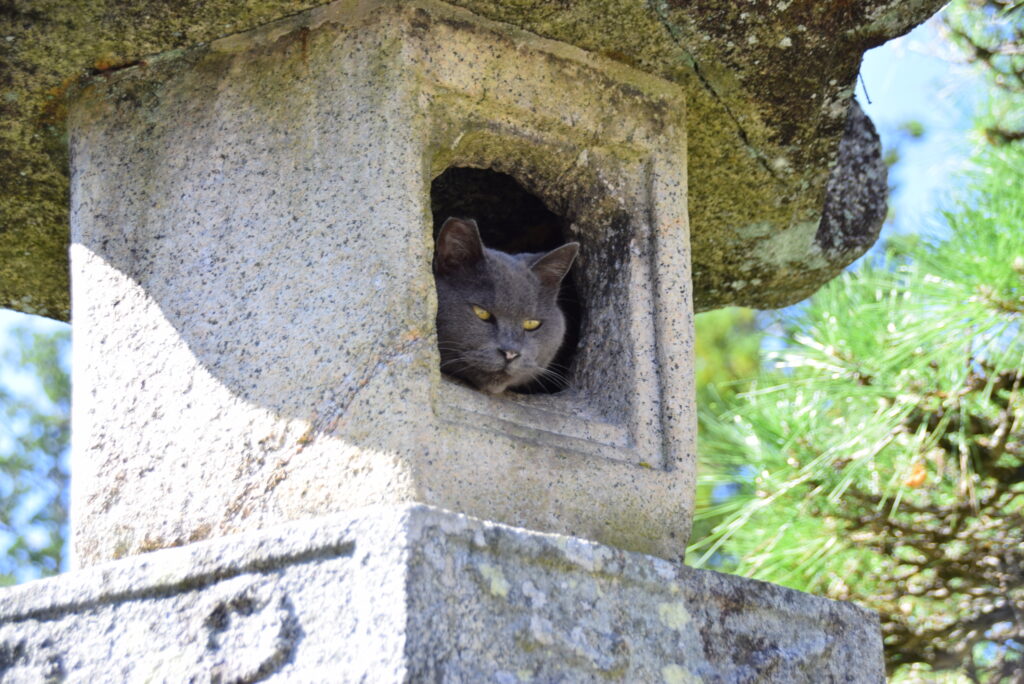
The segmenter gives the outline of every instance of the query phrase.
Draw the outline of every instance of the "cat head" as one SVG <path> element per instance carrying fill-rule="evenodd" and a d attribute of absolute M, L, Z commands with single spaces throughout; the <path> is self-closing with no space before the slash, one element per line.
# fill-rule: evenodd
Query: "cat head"
<path fill-rule="evenodd" d="M 547 369 L 565 338 L 565 319 L 557 303 L 560 285 L 578 254 L 579 243 L 569 243 L 546 253 L 512 255 L 484 247 L 475 220 L 448 218 L 437 237 L 433 266 L 438 298 L 437 329 L 442 372 L 465 380 L 488 393 L 499 393 L 510 387 L 518 387 L 556 371 Z"/>

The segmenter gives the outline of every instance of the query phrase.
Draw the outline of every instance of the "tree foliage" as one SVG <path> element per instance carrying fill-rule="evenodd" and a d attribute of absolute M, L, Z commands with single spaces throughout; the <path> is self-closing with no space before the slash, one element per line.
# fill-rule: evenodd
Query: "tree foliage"
<path fill-rule="evenodd" d="M 979 122 L 979 127 L 991 143 L 998 144 L 1024 139 L 1024 3 L 1019 0 L 959 0 L 950 4 L 944 15 L 944 23 L 954 43 L 962 49 L 969 60 L 982 69 L 988 81 L 999 94 L 988 101 L 988 109 Z"/>
<path fill-rule="evenodd" d="M 706 415 L 713 417 L 725 410 L 736 393 L 748 387 L 750 379 L 759 367 L 762 334 L 758 330 L 756 311 L 748 308 L 731 307 L 699 314 L 695 318 L 695 378 L 698 396 L 697 403 L 705 409 L 699 416 L 702 421 Z M 720 521 L 714 516 L 707 515 L 694 522 L 691 534 L 696 538 L 706 536 Z M 696 492 L 695 508 L 708 510 L 716 492 L 705 486 Z M 698 454 L 705 470 L 718 467 L 713 458 Z M 700 451 L 703 447 L 703 441 L 697 443 Z"/>
<path fill-rule="evenodd" d="M 903 238 L 889 242 L 884 256 L 834 281 L 788 317 L 778 351 L 751 389 L 731 404 L 730 411 L 708 402 L 701 411 L 702 500 L 709 504 L 698 512 L 696 530 L 711 530 L 691 544 L 691 563 L 730 571 L 869 606 L 881 614 L 888 669 L 897 678 L 1024 682 L 1024 223 L 1024 2 L 957 0 L 947 10 L 945 21 L 952 37 L 988 77 L 992 94 L 976 122 L 984 143 L 976 155 L 967 193 L 945 216 L 941 238 Z"/>
<path fill-rule="evenodd" d="M 747 308 L 732 307 L 698 314 L 694 320 L 697 332 L 695 350 L 696 361 L 695 378 L 698 391 L 732 394 L 744 382 L 754 375 L 758 367 L 761 337 L 758 331 L 755 311 Z"/>
<path fill-rule="evenodd" d="M 885 258 L 832 281 L 789 321 L 782 350 L 774 355 L 775 369 L 765 373 L 730 414 L 704 414 L 701 453 L 717 465 L 701 477 L 704 490 L 736 487 L 735 496 L 721 497 L 698 516 L 720 520 L 713 531 L 691 547 L 693 561 L 840 599 L 855 599 L 881 613 L 889 668 L 918 663 L 936 670 L 958 670 L 969 676 L 1020 677 L 1024 669 L 1024 294 L 1024 145 L 1018 143 L 989 149 L 979 160 L 971 195 L 945 217 L 950 233 L 942 240 L 905 239 L 891 245 Z"/>
<path fill-rule="evenodd" d="M 12 345 L 0 358 L 0 414 L 4 418 L 0 427 L 0 586 L 59 572 L 66 537 L 70 392 L 68 360 L 69 333 L 65 330 L 51 335 L 17 327 L 12 334 Z"/>

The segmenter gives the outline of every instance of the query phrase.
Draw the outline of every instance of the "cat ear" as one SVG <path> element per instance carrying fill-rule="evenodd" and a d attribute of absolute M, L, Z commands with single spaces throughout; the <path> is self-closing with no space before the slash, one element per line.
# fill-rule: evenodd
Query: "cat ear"
<path fill-rule="evenodd" d="M 436 242 L 434 262 L 434 273 L 449 273 L 474 265 L 483 259 L 483 246 L 475 220 L 450 217 L 443 224 Z"/>
<path fill-rule="evenodd" d="M 579 242 L 570 242 L 545 254 L 531 264 L 530 269 L 539 279 L 544 286 L 553 287 L 558 285 L 569 271 L 579 251 Z"/>

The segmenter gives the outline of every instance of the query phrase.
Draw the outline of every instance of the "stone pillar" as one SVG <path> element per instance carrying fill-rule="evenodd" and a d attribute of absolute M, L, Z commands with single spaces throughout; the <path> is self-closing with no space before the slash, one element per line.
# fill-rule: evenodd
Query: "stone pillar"
<path fill-rule="evenodd" d="M 563 44 L 537 38 L 437 2 L 339 2 L 180 54 L 165 55 L 87 84 L 71 107 L 74 344 L 73 535 L 79 565 L 372 504 L 420 502 L 530 529 L 575 535 L 667 558 L 681 558 L 689 531 L 694 484 L 692 320 L 686 204 L 684 104 L 677 86 Z M 571 224 L 566 237 L 583 243 L 575 274 L 584 318 L 569 390 L 547 396 L 486 396 L 441 377 L 436 346 L 430 203 L 430 180 L 451 166 L 489 168 L 511 175 Z"/>
<path fill-rule="evenodd" d="M 72 528 L 77 571 L 0 594 L 0 680 L 249 681 L 370 681 L 877 682 L 882 676 L 878 618 L 860 609 L 760 583 L 682 567 L 694 495 L 693 332 L 686 194 L 685 109 L 677 87 L 616 62 L 509 28 L 432 0 L 337 2 L 258 29 L 97 78 L 83 87 L 71 106 L 74 355 Z M 574 278 L 583 318 L 567 389 L 550 395 L 484 395 L 441 376 L 436 345 L 430 181 L 453 166 L 508 173 L 567 223 L 566 238 L 582 243 Z"/>

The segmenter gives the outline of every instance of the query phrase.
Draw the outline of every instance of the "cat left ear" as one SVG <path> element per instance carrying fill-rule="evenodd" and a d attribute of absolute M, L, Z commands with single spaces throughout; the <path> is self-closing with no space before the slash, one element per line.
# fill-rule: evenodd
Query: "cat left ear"
<path fill-rule="evenodd" d="M 530 266 L 531 271 L 537 276 L 543 285 L 550 287 L 558 286 L 571 267 L 579 251 L 579 243 L 572 242 L 561 246 L 542 256 Z"/>
<path fill-rule="evenodd" d="M 474 265 L 483 259 L 483 246 L 475 220 L 450 217 L 444 222 L 437 238 L 435 250 L 434 265 L 434 273 L 449 273 Z"/>

